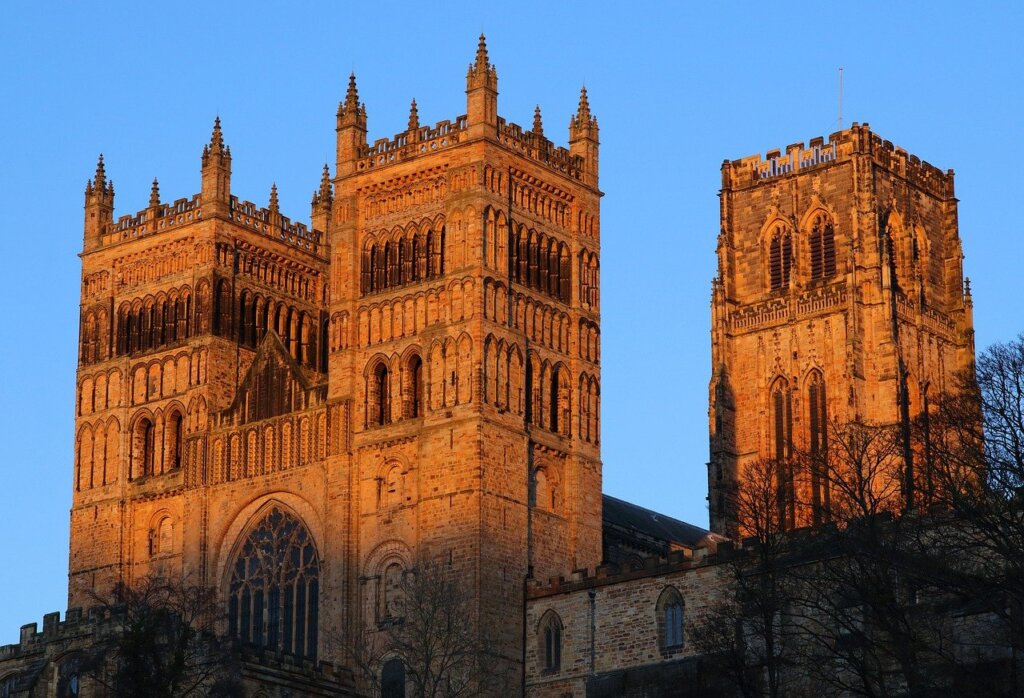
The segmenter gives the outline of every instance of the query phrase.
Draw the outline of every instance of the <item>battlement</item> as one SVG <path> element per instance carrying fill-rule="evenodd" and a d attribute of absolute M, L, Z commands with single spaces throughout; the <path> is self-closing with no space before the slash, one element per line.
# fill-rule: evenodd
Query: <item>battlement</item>
<path fill-rule="evenodd" d="M 568 149 L 564 147 L 555 146 L 552 141 L 533 131 L 524 130 L 521 126 L 499 117 L 498 122 L 498 140 L 507 147 L 555 170 L 566 176 L 576 179 L 582 179 L 583 162 L 581 157 L 572 155 Z"/>
<path fill-rule="evenodd" d="M 432 126 L 419 127 L 397 134 L 392 139 L 382 138 L 361 149 L 355 166 L 356 172 L 363 172 L 401 162 L 457 144 L 465 139 L 468 128 L 468 115 L 462 115 L 453 120 L 443 120 Z M 573 179 L 582 179 L 583 158 L 571 155 L 568 148 L 558 146 L 543 136 L 499 117 L 496 135 L 499 143 Z"/>
<path fill-rule="evenodd" d="M 241 201 L 235 196 L 231 196 L 231 209 L 229 217 L 238 224 L 249 226 L 267 236 L 284 242 L 289 245 L 320 256 L 324 254 L 321 232 L 309 228 L 303 223 L 293 222 L 287 217 L 267 208 L 262 208 L 249 201 Z"/>
<path fill-rule="evenodd" d="M 161 204 L 154 209 L 145 209 L 134 214 L 121 216 L 109 226 L 101 238 L 101 244 L 105 246 L 126 240 L 134 239 L 192 222 L 201 218 L 200 194 L 196 194 L 190 199 L 181 198 L 170 204 Z"/>
<path fill-rule="evenodd" d="M 715 565 L 729 560 L 737 553 L 733 542 L 709 535 L 703 544 L 694 548 L 672 551 L 666 556 L 652 556 L 643 558 L 643 565 L 621 565 L 614 563 L 604 563 L 593 570 L 583 569 L 574 570 L 569 577 L 553 577 L 546 583 L 540 580 L 533 580 L 528 585 L 527 594 L 530 599 L 540 598 L 600 587 L 652 576 L 685 571 L 695 568 Z"/>
<path fill-rule="evenodd" d="M 43 615 L 43 630 L 39 631 L 37 622 L 21 625 L 19 643 L 0 646 L 0 662 L 43 651 L 46 644 L 54 641 L 94 634 L 102 621 L 116 621 L 116 618 L 107 618 L 109 610 L 102 606 L 91 607 L 85 615 L 79 607 L 67 609 L 65 619 L 61 622 L 59 611 Z"/>
<path fill-rule="evenodd" d="M 461 115 L 453 121 L 447 120 L 440 121 L 432 128 L 428 126 L 414 128 L 395 135 L 392 139 L 382 138 L 361 149 L 356 167 L 356 171 L 363 171 L 404 161 L 458 143 L 462 134 L 466 131 L 468 124 L 467 115 Z"/>
<path fill-rule="evenodd" d="M 806 146 L 801 142 L 788 145 L 784 150 L 776 149 L 723 163 L 723 188 L 743 188 L 756 185 L 764 181 L 800 174 L 839 162 L 847 161 L 855 154 L 868 154 L 875 164 L 908 180 L 912 183 L 940 198 L 953 197 L 953 170 L 945 172 L 875 134 L 867 123 L 861 125 L 855 122 L 850 128 L 830 134 L 827 143 L 823 137 L 812 138 Z"/>
<path fill-rule="evenodd" d="M 101 238 L 101 245 L 105 246 L 152 235 L 201 220 L 203 215 L 201 195 L 196 193 L 190 199 L 182 198 L 170 203 L 144 209 L 132 215 L 123 215 L 107 227 Z M 240 201 L 237 196 L 232 196 L 229 217 L 236 223 L 253 229 L 265 235 L 282 241 L 289 245 L 316 255 L 324 255 L 321 232 L 309 229 L 304 223 L 293 222 L 287 217 L 273 212 L 248 201 Z"/>

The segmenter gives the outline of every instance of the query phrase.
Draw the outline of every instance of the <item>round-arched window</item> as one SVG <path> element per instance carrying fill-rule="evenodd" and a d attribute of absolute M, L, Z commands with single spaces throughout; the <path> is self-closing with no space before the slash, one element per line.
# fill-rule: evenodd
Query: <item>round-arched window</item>
<path fill-rule="evenodd" d="M 306 528 L 296 517 L 274 506 L 247 534 L 235 561 L 229 589 L 229 633 L 244 642 L 300 657 L 315 657 L 317 648 L 319 584 L 319 557 L 313 541 Z"/>

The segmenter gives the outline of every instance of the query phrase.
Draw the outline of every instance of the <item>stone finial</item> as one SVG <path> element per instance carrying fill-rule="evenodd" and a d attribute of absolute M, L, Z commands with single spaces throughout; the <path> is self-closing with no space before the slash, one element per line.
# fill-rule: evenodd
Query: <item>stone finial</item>
<path fill-rule="evenodd" d="M 350 75 L 344 106 L 346 111 L 354 109 L 358 109 L 359 103 L 359 99 L 355 73 L 353 71 Z"/>
<path fill-rule="evenodd" d="M 415 99 L 412 99 L 410 109 L 408 128 L 409 131 L 413 131 L 419 129 L 419 122 L 417 104 Z"/>
<path fill-rule="evenodd" d="M 964 293 L 965 299 L 968 303 L 972 302 L 971 282 L 969 277 L 965 277 L 964 284 Z"/>
<path fill-rule="evenodd" d="M 592 116 L 586 87 L 582 85 L 581 89 L 576 118 L 581 124 L 585 124 L 591 120 Z"/>
<path fill-rule="evenodd" d="M 489 65 L 489 60 L 485 36 L 482 32 L 479 37 L 477 51 L 475 59 L 474 67 L 478 69 L 482 68 L 486 69 Z"/>
<path fill-rule="evenodd" d="M 536 105 L 534 114 L 533 125 L 533 133 L 538 136 L 542 137 L 544 133 L 543 131 L 543 127 L 541 111 L 539 105 Z"/>
<path fill-rule="evenodd" d="M 160 197 L 158 179 L 154 178 L 151 189 L 151 192 L 149 202 L 149 206 L 154 208 L 160 206 Z"/>
<path fill-rule="evenodd" d="M 320 189 L 321 193 L 326 193 L 332 191 L 331 187 L 331 183 L 329 167 L 327 163 L 325 163 L 322 173 Z"/>
<path fill-rule="evenodd" d="M 278 191 L 277 190 L 276 183 L 277 182 L 273 183 L 270 191 L 269 204 L 269 210 L 274 213 L 277 213 L 279 210 Z"/>
<path fill-rule="evenodd" d="M 202 162 L 203 166 L 207 165 L 211 156 L 216 156 L 218 164 L 226 164 L 225 161 L 230 159 L 230 148 L 225 146 L 220 121 L 218 114 L 215 119 L 211 135 L 210 142 L 204 146 L 202 154 Z"/>
<path fill-rule="evenodd" d="M 313 202 L 314 205 L 323 204 L 330 205 L 333 201 L 333 189 L 330 177 L 328 164 L 324 164 L 319 190 L 314 193 Z"/>
<path fill-rule="evenodd" d="M 224 151 L 224 145 L 222 131 L 219 115 L 216 115 L 210 142 L 210 150 L 215 153 Z"/>
<path fill-rule="evenodd" d="M 106 179 L 104 162 L 102 153 L 99 155 L 93 182 L 96 190 L 103 191 L 106 187 Z"/>

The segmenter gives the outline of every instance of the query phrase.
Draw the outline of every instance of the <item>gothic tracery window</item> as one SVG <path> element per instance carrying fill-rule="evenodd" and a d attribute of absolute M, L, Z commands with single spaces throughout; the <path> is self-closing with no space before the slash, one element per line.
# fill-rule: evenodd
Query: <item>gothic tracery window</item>
<path fill-rule="evenodd" d="M 304 525 L 294 516 L 275 506 L 249 531 L 235 561 L 229 589 L 228 613 L 229 633 L 243 642 L 299 657 L 315 657 L 317 650 L 319 598 L 319 557 L 312 539 Z"/>

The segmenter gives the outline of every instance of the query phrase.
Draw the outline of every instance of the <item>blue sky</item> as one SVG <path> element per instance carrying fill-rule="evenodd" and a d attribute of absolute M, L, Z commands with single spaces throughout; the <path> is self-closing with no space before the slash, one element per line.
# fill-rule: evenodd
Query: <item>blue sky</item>
<path fill-rule="evenodd" d="M 67 531 L 70 500 L 83 189 L 101 151 L 117 189 L 117 216 L 145 208 L 153 176 L 159 177 L 164 201 L 193 195 L 199 189 L 199 155 L 218 112 L 234 157 L 233 192 L 263 205 L 276 181 L 283 213 L 308 221 L 310 196 L 334 147 L 334 113 L 353 69 L 368 110 L 371 141 L 404 130 L 413 97 L 423 124 L 465 113 L 465 73 L 483 29 L 499 76 L 499 112 L 510 121 L 530 126 L 535 103 L 542 107 L 547 135 L 563 145 L 583 82 L 601 126 L 603 415 L 604 482 L 606 492 L 704 526 L 710 281 L 714 273 L 721 162 L 831 133 L 837 126 L 837 68 L 844 66 L 844 121 L 870 122 L 876 132 L 943 169 L 955 168 L 967 273 L 973 280 L 978 348 L 1024 331 L 1019 276 L 1024 250 L 1017 209 L 1022 153 L 1022 3 L 994 3 L 475 3 L 476 7 L 434 3 L 71 3 L 7 2 L 0 25 L 0 202 L 7 213 L 0 237 L 0 281 L 7 308 L 0 330 L 0 506 L 4 533 L 0 551 L 0 643 L 16 641 L 18 627 L 66 605 Z"/>

